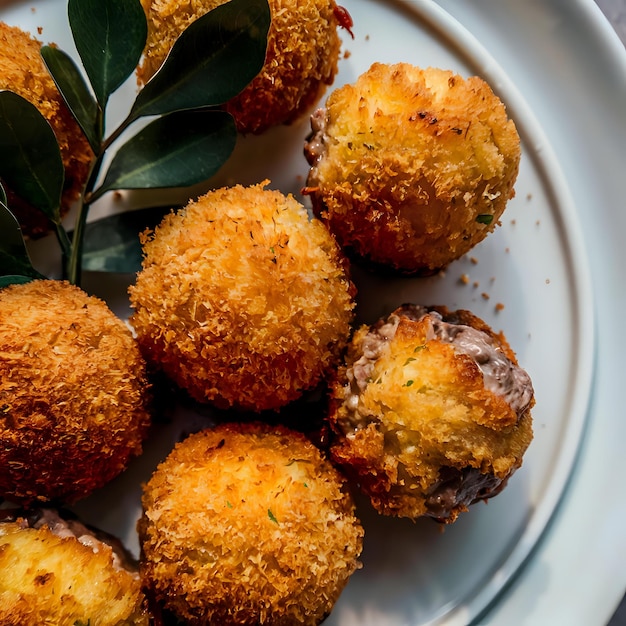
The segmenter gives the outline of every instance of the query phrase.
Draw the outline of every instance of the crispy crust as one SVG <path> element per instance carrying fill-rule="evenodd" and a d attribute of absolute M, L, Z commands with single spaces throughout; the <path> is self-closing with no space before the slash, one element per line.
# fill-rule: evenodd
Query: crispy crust
<path fill-rule="evenodd" d="M 485 388 L 482 371 L 471 357 L 456 352 L 450 343 L 435 339 L 426 340 L 427 328 L 424 321 L 401 318 L 395 334 L 376 361 L 368 385 L 358 398 L 358 424 L 348 410 L 345 401 L 349 382 L 346 369 L 363 355 L 363 339 L 371 331 L 368 325 L 357 330 L 348 350 L 346 365 L 340 368 L 331 399 L 330 423 L 335 435 L 331 448 L 332 459 L 358 481 L 376 509 L 384 514 L 416 518 L 422 516 L 436 517 L 446 522 L 454 522 L 461 511 L 467 510 L 468 501 L 460 502 L 447 511 L 432 513 L 427 498 L 451 475 L 460 480 L 467 471 L 483 482 L 485 489 L 475 494 L 474 500 L 484 499 L 497 494 L 522 463 L 522 458 L 532 438 L 531 404 L 519 419 L 504 398 Z M 473 327 L 489 335 L 512 362 L 517 364 L 514 354 L 503 335 L 494 333 L 483 321 L 467 311 L 456 311 L 455 322 Z M 445 307 L 432 307 L 445 314 L 450 314 Z"/>
<path fill-rule="evenodd" d="M 129 294 L 135 311 L 131 319 L 146 357 L 198 401 L 258 411 L 278 408 L 301 396 L 302 391 L 316 386 L 336 363 L 349 336 L 354 304 L 354 290 L 338 247 L 321 222 L 309 219 L 305 209 L 292 197 L 264 188 L 265 183 L 247 188 L 239 186 L 213 191 L 188 204 L 184 210 L 168 215 L 154 233 L 144 233 L 144 266 Z"/>
<path fill-rule="evenodd" d="M 319 99 L 326 87 L 332 83 L 336 74 L 340 43 L 337 30 L 336 6 L 334 0 L 269 0 L 272 22 L 268 36 L 268 46 L 265 65 L 262 71 L 245 90 L 226 105 L 226 110 L 233 114 L 240 132 L 259 133 L 274 125 L 292 122 Z M 139 83 L 144 83 L 157 71 L 177 37 L 191 22 L 217 6 L 223 4 L 225 0 L 204 0 L 192 3 L 181 3 L 176 0 L 141 0 L 148 19 L 149 31 L 144 60 L 138 71 Z"/>
<path fill-rule="evenodd" d="M 39 529 L 27 528 L 19 521 L 0 523 L 0 571 L 8 575 L 0 576 L 0 625 L 5 626 L 36 626 L 58 624 L 89 624 L 93 626 L 148 626 L 148 618 L 143 606 L 144 599 L 138 576 L 126 570 L 114 567 L 111 548 L 101 543 L 97 552 L 72 537 L 62 538 L 54 534 L 45 526 Z"/>
<path fill-rule="evenodd" d="M 88 143 L 78 125 L 70 113 L 47 70 L 40 56 L 40 50 L 42 43 L 17 27 L 11 27 L 0 21 L 0 89 L 6 89 L 16 93 L 34 104 L 51 125 L 58 141 L 65 170 L 65 184 L 62 200 L 62 212 L 66 212 L 79 195 L 85 182 L 93 155 Z M 10 208 L 16 214 L 25 234 L 32 237 L 42 236 L 50 229 L 48 220 L 37 210 L 32 208 L 8 190 Z"/>
<path fill-rule="evenodd" d="M 354 83 L 336 90 L 329 96 L 325 109 L 312 124 L 322 125 L 322 132 L 313 139 L 314 154 L 307 155 L 312 165 L 307 185 L 316 213 L 322 216 L 341 244 L 358 256 L 405 273 L 431 274 L 463 255 L 495 228 L 508 200 L 513 196 L 520 158 L 520 141 L 513 122 L 507 118 L 504 106 L 484 81 L 477 77 L 463 78 L 448 71 L 432 68 L 422 69 L 406 64 L 388 65 L 376 63 Z"/>
<path fill-rule="evenodd" d="M 0 291 L 0 468 L 0 495 L 13 500 L 26 502 L 51 500 L 74 501 L 86 496 L 109 481 L 126 467 L 129 458 L 139 453 L 150 422 L 145 364 L 130 331 L 103 302 L 64 282 L 49 280 L 42 280 L 8 287 Z"/>
<path fill-rule="evenodd" d="M 138 525 L 142 547 L 141 570 L 145 584 L 165 606 L 192 624 L 227 626 L 231 624 L 316 625 L 329 613 L 352 572 L 359 567 L 363 533 L 343 478 L 305 437 L 286 428 L 250 423 L 243 425 L 227 424 L 192 435 L 182 442 L 157 469 L 143 491 L 144 514 Z"/>

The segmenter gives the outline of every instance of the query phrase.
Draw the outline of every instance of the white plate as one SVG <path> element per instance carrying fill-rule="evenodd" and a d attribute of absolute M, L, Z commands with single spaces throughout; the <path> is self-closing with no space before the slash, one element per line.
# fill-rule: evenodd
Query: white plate
<path fill-rule="evenodd" d="M 586 23 L 600 23 L 586 2 L 566 3 L 575 10 L 566 21 L 556 0 L 517 3 L 513 0 L 421 1 L 346 0 L 342 2 L 354 19 L 355 41 L 343 34 L 344 48 L 351 54 L 342 60 L 335 86 L 352 81 L 374 61 L 406 61 L 425 66 L 432 65 L 485 77 L 504 100 L 522 135 L 524 153 L 514 199 L 509 203 L 500 228 L 469 255 L 451 266 L 443 276 L 419 280 L 380 281 L 357 273 L 361 294 L 360 319 L 370 321 L 406 300 L 469 309 L 506 334 L 536 388 L 535 439 L 520 470 L 503 493 L 486 505 L 476 505 L 443 533 L 433 522 L 384 519 L 361 507 L 366 532 L 363 569 L 354 575 L 328 621 L 328 626 L 414 626 L 431 623 L 464 624 L 484 616 L 511 582 L 516 582 L 504 605 L 493 609 L 508 620 L 493 623 L 523 623 L 538 608 L 534 624 L 543 623 L 538 590 L 527 582 L 518 597 L 516 575 L 537 548 L 549 523 L 559 508 L 584 434 L 593 435 L 594 418 L 585 432 L 594 366 L 594 298 L 607 293 L 605 282 L 590 279 L 588 222 L 583 231 L 580 186 L 585 183 L 583 198 L 593 197 L 598 182 L 581 179 L 590 159 L 579 159 L 552 125 L 578 131 L 589 141 L 585 128 L 599 124 L 595 119 L 574 125 L 573 112 L 559 109 L 559 92 L 549 92 L 550 81 L 577 93 L 590 70 L 568 76 L 558 74 L 543 53 L 568 51 L 575 45 L 557 47 L 551 38 L 563 23 L 577 21 L 578 46 L 584 45 Z M 139 513 L 140 484 L 170 449 L 182 429 L 202 427 L 204 417 L 180 414 L 178 423 L 159 432 L 146 446 L 146 453 L 106 489 L 76 507 L 86 520 L 120 536 L 132 550 L 138 551 L 134 523 Z M 308 169 L 301 150 L 309 122 L 303 122 L 240 141 L 235 156 L 210 184 L 251 183 L 270 177 L 273 186 L 298 196 Z M 27 3 L 5 2 L 0 19 L 36 32 L 43 25 L 42 38 L 72 52 L 63 0 L 39 0 Z M 117 287 L 110 304 L 123 316 L 127 305 L 119 283 L 92 276 L 86 286 L 95 293 L 108 294 Z M 116 97 L 111 123 L 121 116 L 135 89 L 131 80 Z M 181 202 L 180 193 L 167 193 L 159 201 Z M 95 210 L 96 215 L 110 210 L 106 197 Z M 610 153 L 606 164 L 619 164 L 619 152 Z M 623 248 L 611 247 L 618 259 L 624 259 Z M 606 220 L 609 208 L 599 207 L 599 216 Z M 187 192 L 191 197 L 204 189 L 200 186 Z M 469 275 L 469 285 L 459 281 L 463 274 Z M 519 612 L 520 597 L 525 600 L 524 613 Z"/>

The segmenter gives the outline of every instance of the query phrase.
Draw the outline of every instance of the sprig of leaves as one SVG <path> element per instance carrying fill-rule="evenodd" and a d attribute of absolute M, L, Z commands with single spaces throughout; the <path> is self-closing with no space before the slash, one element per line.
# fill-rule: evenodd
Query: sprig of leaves
<path fill-rule="evenodd" d="M 108 99 L 135 71 L 146 43 L 147 23 L 139 0 L 68 0 L 68 19 L 83 70 L 67 53 L 53 46 L 43 46 L 41 56 L 54 81 L 95 154 L 79 203 L 76 221 L 71 238 L 61 221 L 61 196 L 64 180 L 62 156 L 50 125 L 30 102 L 9 91 L 0 91 L 0 178 L 21 198 L 44 213 L 53 224 L 62 252 L 65 277 L 77 285 L 80 281 L 87 219 L 90 205 L 112 190 L 186 187 L 209 179 L 231 155 L 238 134 L 231 115 L 217 108 L 241 92 L 263 67 L 271 16 L 267 0 L 231 0 L 193 22 L 179 37 L 161 68 L 139 92 L 123 122 L 109 134 L 105 126 Z M 26 278 L 39 274 L 32 267 L 19 228 L 7 205 L 5 190 L 0 196 L 0 224 L 9 225 L 0 232 L 0 274 L 9 275 L 18 270 Z M 140 118 L 155 117 L 123 142 L 122 137 Z M 108 150 L 115 152 L 104 172 L 103 167 Z M 102 232 L 111 232 L 109 222 Z"/>

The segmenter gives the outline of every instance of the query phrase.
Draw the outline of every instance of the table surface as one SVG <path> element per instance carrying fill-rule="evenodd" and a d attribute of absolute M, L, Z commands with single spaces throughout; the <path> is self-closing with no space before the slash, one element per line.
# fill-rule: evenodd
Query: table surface
<path fill-rule="evenodd" d="M 626 44 L 626 0 L 596 0 L 598 5 L 615 29 L 622 41 Z"/>

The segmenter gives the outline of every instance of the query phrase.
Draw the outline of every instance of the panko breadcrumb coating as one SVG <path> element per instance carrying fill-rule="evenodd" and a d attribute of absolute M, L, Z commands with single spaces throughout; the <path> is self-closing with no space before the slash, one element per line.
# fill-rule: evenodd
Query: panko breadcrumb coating
<path fill-rule="evenodd" d="M 170 610 L 190 624 L 222 626 L 236 625 L 317 625 L 330 612 L 351 574 L 359 567 L 358 559 L 362 546 L 363 529 L 354 514 L 354 505 L 341 475 L 303 435 L 281 427 L 250 423 L 244 425 L 226 424 L 192 435 L 178 445 L 157 469 L 143 491 L 144 514 L 138 524 L 142 550 L 140 569 L 145 586 Z"/>
<path fill-rule="evenodd" d="M 146 357 L 199 402 L 212 402 L 221 408 L 233 407 L 255 411 L 280 408 L 320 383 L 337 362 L 349 336 L 354 304 L 354 287 L 349 278 L 339 248 L 322 223 L 309 217 L 304 207 L 292 197 L 264 187 L 265 183 L 249 187 L 223 188 L 207 193 L 177 213 L 168 214 L 153 234 L 143 233 L 144 265 L 129 293 L 134 312 L 131 321 Z"/>
<path fill-rule="evenodd" d="M 239 130 L 245 133 L 260 133 L 272 126 L 293 122 L 320 98 L 326 87 L 332 83 L 336 74 L 340 45 L 337 29 L 339 23 L 336 14 L 337 7 L 334 0 L 269 0 L 272 20 L 268 36 L 268 46 L 264 68 L 245 90 L 224 107 L 234 116 Z M 181 3 L 176 0 L 141 0 L 148 19 L 148 38 L 143 62 L 138 71 L 139 81 L 145 84 L 159 68 L 177 38 L 190 23 L 226 1 L 224 0 L 201 0 L 191 3 Z"/>
<path fill-rule="evenodd" d="M 139 454 L 150 422 L 145 363 L 128 327 L 110 311 L 104 302 L 65 282 L 50 280 L 40 280 L 0 289 L 0 497 L 27 503 L 52 500 L 72 502 L 85 497 L 120 473 L 133 455 Z"/>
<path fill-rule="evenodd" d="M 311 196 L 315 212 L 324 219 L 341 244 L 356 256 L 403 273 L 427 275 L 436 272 L 467 252 L 496 227 L 508 201 L 513 195 L 521 154 L 519 138 L 513 121 L 508 119 L 504 105 L 481 78 L 464 78 L 449 71 L 433 68 L 423 69 L 404 63 L 393 65 L 376 63 L 353 84 L 344 86 L 330 94 L 325 107 L 312 116 L 312 132 L 304 148 L 311 167 L 305 191 Z"/>
<path fill-rule="evenodd" d="M 62 214 L 66 213 L 72 204 L 78 197 L 86 180 L 93 155 L 90 147 L 79 126 L 71 114 L 48 72 L 39 53 L 42 43 L 17 27 L 12 27 L 0 21 L 0 89 L 12 91 L 31 102 L 49 122 L 58 141 L 65 170 L 65 180 L 62 201 Z M 9 207 L 18 219 L 25 235 L 37 238 L 50 230 L 49 220 L 38 210 L 29 205 L 7 189 Z"/>
<path fill-rule="evenodd" d="M 31 520 L 25 516 L 9 521 L 0 521 L 0 625 L 5 626 L 79 625 L 100 626 L 148 626 L 149 622 L 137 568 L 127 569 L 126 561 L 122 561 L 117 554 L 118 549 L 77 522 L 67 523 L 53 511 L 45 511 L 40 519 Z"/>
<path fill-rule="evenodd" d="M 383 514 L 414 518 L 428 516 L 447 523 L 452 521 L 473 502 L 490 498 L 502 490 L 510 477 L 522 464 L 522 457 L 532 439 L 532 420 L 530 410 L 534 403 L 533 387 L 528 374 L 518 366 L 515 356 L 503 335 L 494 333 L 483 321 L 467 311 L 450 312 L 444 307 L 424 307 L 405 305 L 371 327 L 363 326 L 356 332 L 332 392 L 330 423 L 336 437 L 331 446 L 331 456 L 344 470 L 355 478 L 376 509 Z"/>

